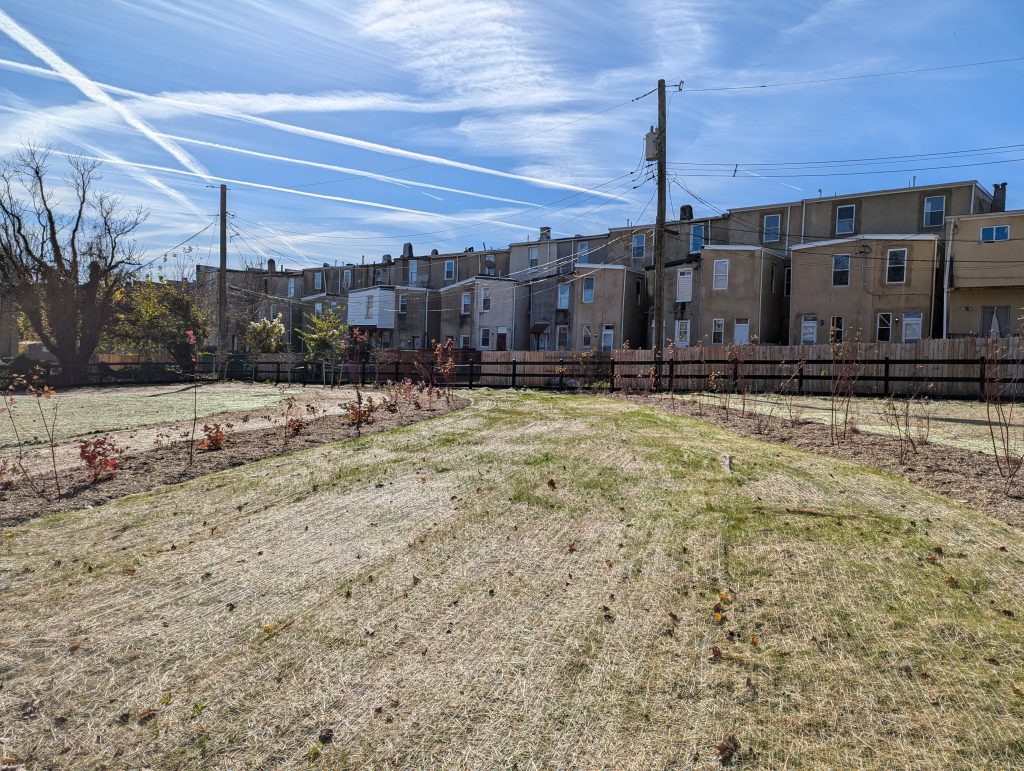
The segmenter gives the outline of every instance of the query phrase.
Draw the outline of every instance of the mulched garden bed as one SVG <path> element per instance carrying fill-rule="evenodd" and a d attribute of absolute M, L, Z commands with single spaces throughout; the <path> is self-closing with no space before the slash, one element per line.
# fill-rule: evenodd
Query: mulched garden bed
<path fill-rule="evenodd" d="M 701 408 L 687 397 L 668 398 L 631 395 L 618 395 L 612 398 L 625 399 L 675 414 L 681 414 L 721 426 L 742 435 L 846 460 L 898 475 L 925 489 L 968 505 L 1015 526 L 1024 526 L 1024 483 L 1018 484 L 1010 497 L 1004 493 L 1005 481 L 1000 475 L 992 455 L 941 444 L 919 444 L 916 452 L 911 451 L 906 463 L 900 463 L 895 438 L 855 430 L 848 433 L 847 439 L 839 444 L 832 444 L 829 425 L 804 421 L 792 426 L 787 418 L 776 414 L 766 426 L 764 416 L 760 420 L 752 413 L 742 414 L 736 399 L 728 411 L 717 405 L 705 402 Z"/>
<path fill-rule="evenodd" d="M 356 437 L 356 429 L 344 415 L 329 415 L 313 419 L 296 435 L 288 435 L 286 444 L 284 426 L 264 430 L 229 433 L 221 450 L 196 450 L 193 465 L 188 466 L 188 443 L 179 441 L 138 452 L 129 452 L 121 457 L 119 471 L 111 478 L 91 483 L 84 468 L 63 469 L 59 473 L 62 494 L 59 500 L 40 497 L 25 479 L 20 479 L 12 490 L 0 491 L 0 527 L 13 526 L 50 513 L 94 507 L 118 498 L 147 491 L 162 485 L 174 484 L 244 464 L 323 444 Z M 419 410 L 403 403 L 398 413 L 376 412 L 372 423 L 361 426 L 363 435 L 407 425 L 422 420 L 447 414 L 468 405 L 471 400 L 452 395 L 450 404 L 441 396 Z M 52 470 L 31 476 L 36 487 L 52 497 L 55 486 Z"/>

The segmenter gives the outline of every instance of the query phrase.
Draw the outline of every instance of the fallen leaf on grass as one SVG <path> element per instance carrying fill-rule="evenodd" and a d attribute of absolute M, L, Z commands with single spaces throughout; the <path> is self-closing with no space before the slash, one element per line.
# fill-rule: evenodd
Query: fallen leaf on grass
<path fill-rule="evenodd" d="M 948 576 L 945 580 L 946 585 L 952 588 L 956 588 L 960 585 L 956 578 L 952 576 Z"/>
<path fill-rule="evenodd" d="M 551 489 L 555 489 L 556 487 L 556 482 L 554 478 L 549 478 L 547 482 L 547 484 Z"/>
<path fill-rule="evenodd" d="M 751 637 L 750 644 L 753 647 L 757 647 L 759 644 L 759 638 L 757 634 L 753 634 Z"/>
<path fill-rule="evenodd" d="M 721 649 L 717 646 L 712 646 L 710 656 L 710 661 L 718 661 L 722 659 L 722 653 Z"/>
<path fill-rule="evenodd" d="M 721 742 L 715 747 L 718 754 L 720 763 L 724 766 L 730 765 L 734 757 L 740 748 L 740 744 L 737 738 L 734 734 L 730 734 Z"/>
<path fill-rule="evenodd" d="M 568 548 L 568 552 L 571 553 L 575 553 L 577 549 L 575 542 L 573 542 L 569 544 Z"/>
<path fill-rule="evenodd" d="M 81 641 L 75 641 L 70 645 L 68 650 L 72 652 L 77 650 L 80 649 L 81 645 Z"/>
<path fill-rule="evenodd" d="M 269 634 L 270 633 L 274 630 L 275 626 L 271 624 L 270 625 L 266 625 L 263 627 L 263 631 Z"/>
<path fill-rule="evenodd" d="M 138 723 L 141 725 L 151 721 L 157 717 L 157 711 L 151 708 L 147 708 L 140 713 L 138 719 Z"/>
<path fill-rule="evenodd" d="M 334 736 L 334 730 L 330 727 L 325 727 L 321 729 L 318 737 L 321 744 L 328 744 L 333 740 Z"/>

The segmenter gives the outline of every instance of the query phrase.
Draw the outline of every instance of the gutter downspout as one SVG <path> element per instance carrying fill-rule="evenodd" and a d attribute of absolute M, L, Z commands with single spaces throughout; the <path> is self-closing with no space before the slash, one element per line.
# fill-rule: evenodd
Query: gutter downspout
<path fill-rule="evenodd" d="M 790 239 L 791 215 L 791 206 L 787 206 L 787 214 L 786 231 L 785 248 L 788 253 L 789 249 Z"/>
<path fill-rule="evenodd" d="M 428 344 L 429 330 L 429 296 L 430 292 L 429 289 L 424 292 L 424 325 L 423 346 L 425 350 Z"/>
<path fill-rule="evenodd" d="M 758 340 L 761 341 L 762 321 L 763 282 L 764 278 L 764 247 L 760 251 L 760 269 L 759 282 L 758 305 L 758 319 L 757 332 Z M 748 336 L 748 344 L 749 342 L 749 334 Z"/>
<path fill-rule="evenodd" d="M 951 277 L 951 269 L 954 251 L 954 236 L 956 225 L 956 217 L 950 219 L 947 243 L 948 247 L 945 257 L 945 262 L 943 284 L 943 302 L 942 335 L 943 339 L 948 339 L 949 303 L 949 292 Z"/>
<path fill-rule="evenodd" d="M 805 235 L 806 213 L 806 202 L 802 200 L 801 205 L 802 209 L 801 226 L 801 238 L 800 242 L 801 244 L 805 243 Z"/>
<path fill-rule="evenodd" d="M 627 271 L 623 270 L 623 275 L 621 304 L 620 315 L 620 340 L 624 340 L 624 313 L 626 293 L 626 283 Z"/>

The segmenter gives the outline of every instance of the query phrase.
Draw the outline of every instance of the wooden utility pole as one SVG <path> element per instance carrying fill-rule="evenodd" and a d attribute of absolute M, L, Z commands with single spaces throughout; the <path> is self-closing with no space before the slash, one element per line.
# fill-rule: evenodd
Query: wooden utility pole
<path fill-rule="evenodd" d="M 227 287 L 227 190 L 226 184 L 220 184 L 220 213 L 219 217 L 220 231 L 220 260 L 218 282 L 218 353 L 222 355 L 227 352 L 228 316 Z"/>
<path fill-rule="evenodd" d="M 659 79 L 658 84 L 658 125 L 656 141 L 657 145 L 657 211 L 654 238 L 654 309 L 652 349 L 656 355 L 660 354 L 665 339 L 664 318 L 664 245 L 666 214 L 666 153 L 667 149 L 666 84 L 664 79 Z"/>

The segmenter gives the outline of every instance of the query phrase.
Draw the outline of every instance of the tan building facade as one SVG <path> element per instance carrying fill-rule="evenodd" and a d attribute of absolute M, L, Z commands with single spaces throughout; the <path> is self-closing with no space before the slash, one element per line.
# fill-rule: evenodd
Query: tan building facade
<path fill-rule="evenodd" d="M 869 234 L 855 237 L 793 246 L 792 251 L 792 290 L 788 341 L 795 345 L 850 341 L 873 342 L 911 342 L 932 336 L 941 264 L 941 246 L 938 236 L 933 234 L 900 235 Z"/>
<path fill-rule="evenodd" d="M 525 349 L 528 344 L 528 319 L 529 287 L 524 283 L 507 278 L 476 276 L 440 289 L 439 340 L 451 339 L 455 348 L 498 351 Z"/>
<path fill-rule="evenodd" d="M 947 258 L 944 278 L 946 316 L 944 320 L 946 336 L 986 336 L 1003 337 L 1021 334 L 1024 329 L 1024 210 L 950 218 L 947 224 Z"/>

